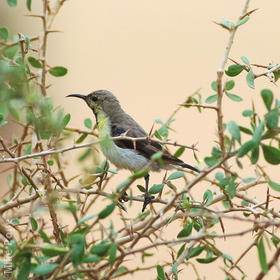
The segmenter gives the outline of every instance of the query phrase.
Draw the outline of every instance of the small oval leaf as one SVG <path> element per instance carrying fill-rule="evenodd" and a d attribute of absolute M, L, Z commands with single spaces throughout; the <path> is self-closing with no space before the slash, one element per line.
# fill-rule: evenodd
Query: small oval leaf
<path fill-rule="evenodd" d="M 208 96 L 205 101 L 207 104 L 214 103 L 216 100 L 217 102 L 218 95 L 217 94 L 213 94 L 215 95 Z"/>
<path fill-rule="evenodd" d="M 225 92 L 226 96 L 232 100 L 236 102 L 240 102 L 244 100 L 239 96 L 238 95 L 227 92 Z"/>
<path fill-rule="evenodd" d="M 103 219 L 110 215 L 114 210 L 116 205 L 115 203 L 112 203 L 108 205 L 100 212 L 99 211 L 98 217 L 99 219 Z"/>
<path fill-rule="evenodd" d="M 225 70 L 226 75 L 232 77 L 236 76 L 242 72 L 244 70 L 245 66 L 243 65 L 233 64 L 235 65 L 230 65 L 226 71 Z"/>
<path fill-rule="evenodd" d="M 57 66 L 55 67 L 50 69 L 49 72 L 52 75 L 56 77 L 60 77 L 66 75 L 68 71 L 67 68 L 66 68 L 62 66 Z"/>
<path fill-rule="evenodd" d="M 254 149 L 253 148 L 256 144 L 257 143 L 253 140 L 250 140 L 246 142 L 239 148 L 237 155 L 238 157 L 242 157 L 247 154 L 250 150 Z"/>
<path fill-rule="evenodd" d="M 177 172 L 173 172 L 172 175 L 171 173 L 167 179 L 167 181 L 170 180 L 178 179 L 179 178 L 184 177 L 184 172 L 180 171 L 175 171 Z"/>
<path fill-rule="evenodd" d="M 41 62 L 34 57 L 30 56 L 28 58 L 28 62 L 35 68 L 42 68 L 42 66 Z"/>
<path fill-rule="evenodd" d="M 273 94 L 271 90 L 267 89 L 263 89 L 261 92 L 261 96 L 266 107 L 268 111 L 271 109 L 272 101 L 273 103 Z"/>
<path fill-rule="evenodd" d="M 280 149 L 278 149 L 274 147 L 266 145 L 263 144 L 262 147 L 265 160 L 269 163 L 275 165 L 280 164 Z"/>
<path fill-rule="evenodd" d="M 150 194 L 156 194 L 162 191 L 162 190 L 164 186 L 164 184 L 156 184 L 152 186 L 149 191 Z"/>
<path fill-rule="evenodd" d="M 246 80 L 247 84 L 250 88 L 255 89 L 255 86 L 254 81 L 255 77 L 253 72 L 251 68 L 246 77 Z"/>

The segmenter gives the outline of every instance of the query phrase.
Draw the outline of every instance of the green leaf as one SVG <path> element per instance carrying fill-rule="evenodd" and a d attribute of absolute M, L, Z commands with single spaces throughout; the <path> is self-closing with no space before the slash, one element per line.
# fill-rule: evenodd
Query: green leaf
<path fill-rule="evenodd" d="M 137 187 L 141 192 L 145 193 L 145 188 L 141 185 L 137 185 Z"/>
<path fill-rule="evenodd" d="M 89 134 L 85 133 L 83 134 L 77 139 L 76 143 L 78 144 L 82 143 L 87 137 L 88 135 Z"/>
<path fill-rule="evenodd" d="M 250 63 L 247 57 L 243 56 L 241 56 L 241 60 L 246 64 L 249 66 L 250 66 Z"/>
<path fill-rule="evenodd" d="M 14 46 L 12 46 L 6 49 L 4 53 L 7 58 L 12 59 L 13 59 L 13 58 L 18 51 L 19 50 L 19 46 L 18 44 Z"/>
<path fill-rule="evenodd" d="M 148 175 L 148 171 L 145 169 L 143 170 L 141 170 L 134 173 L 129 177 L 132 179 L 138 179 L 144 177 L 146 177 Z"/>
<path fill-rule="evenodd" d="M 116 192 L 119 192 L 130 184 L 132 181 L 130 178 L 128 178 L 125 180 L 117 186 L 116 190 L 118 191 Z"/>
<path fill-rule="evenodd" d="M 235 65 L 230 65 L 226 71 L 225 72 L 227 76 L 233 77 L 238 75 L 244 70 L 245 66 L 243 65 L 233 64 Z"/>
<path fill-rule="evenodd" d="M 263 132 L 264 126 L 264 121 L 261 121 L 257 128 L 254 130 L 253 139 L 256 143 L 257 144 L 259 144 L 261 140 Z"/>
<path fill-rule="evenodd" d="M 205 157 L 204 160 L 206 164 L 210 167 L 211 167 L 218 163 L 219 162 L 219 158 L 211 156 L 212 157 Z"/>
<path fill-rule="evenodd" d="M 254 177 L 250 177 L 242 179 L 243 182 L 247 184 L 251 183 L 256 181 L 256 178 Z"/>
<path fill-rule="evenodd" d="M 259 146 L 255 146 L 252 150 L 251 155 L 251 162 L 252 164 L 256 164 L 259 158 Z"/>
<path fill-rule="evenodd" d="M 234 198 L 234 197 L 236 193 L 236 184 L 233 182 L 231 182 L 227 185 L 226 185 L 225 189 L 231 199 Z"/>
<path fill-rule="evenodd" d="M 280 239 L 274 235 L 271 237 L 271 240 L 276 248 L 278 248 L 278 245 L 280 241 Z"/>
<path fill-rule="evenodd" d="M 182 254 L 185 249 L 186 244 L 183 244 L 178 251 L 177 256 L 177 258 Z"/>
<path fill-rule="evenodd" d="M 86 150 L 78 159 L 78 161 L 82 161 L 86 159 L 91 153 L 91 148 L 90 148 L 86 149 Z"/>
<path fill-rule="evenodd" d="M 97 217 L 97 214 L 93 214 L 88 216 L 87 216 L 79 220 L 77 224 L 78 226 L 82 224 L 95 217 Z"/>
<path fill-rule="evenodd" d="M 251 68 L 246 77 L 246 80 L 247 84 L 250 88 L 255 89 L 255 86 L 254 81 L 255 77 L 253 72 Z"/>
<path fill-rule="evenodd" d="M 172 266 L 172 272 L 175 277 L 175 280 L 178 280 L 178 268 L 176 263 L 173 263 Z"/>
<path fill-rule="evenodd" d="M 60 77 L 66 75 L 68 71 L 67 68 L 66 68 L 62 66 L 57 66 L 55 67 L 50 69 L 49 72 L 52 75 L 56 77 Z"/>
<path fill-rule="evenodd" d="M 225 92 L 226 96 L 232 100 L 236 102 L 240 102 L 244 100 L 239 96 L 238 95 L 227 92 Z"/>
<path fill-rule="evenodd" d="M 101 258 L 98 256 L 93 254 L 89 254 L 91 255 L 86 256 L 82 259 L 82 263 L 86 263 L 99 262 Z"/>
<path fill-rule="evenodd" d="M 218 96 L 219 95 L 216 94 L 212 95 L 206 98 L 205 102 L 208 104 L 212 103 L 216 101 L 217 101 Z"/>
<path fill-rule="evenodd" d="M 191 249 L 186 257 L 186 260 L 190 260 L 189 259 L 197 256 L 201 254 L 205 248 L 205 246 L 199 246 L 199 245 L 196 247 L 194 247 Z"/>
<path fill-rule="evenodd" d="M 261 268 L 262 271 L 265 275 L 268 271 L 268 265 L 266 259 L 266 255 L 263 241 L 263 237 L 261 237 L 258 243 L 257 247 L 258 251 L 258 255 Z"/>
<path fill-rule="evenodd" d="M 165 276 L 164 271 L 162 267 L 163 266 L 158 265 L 156 266 L 157 270 L 157 280 L 165 280 Z"/>
<path fill-rule="evenodd" d="M 0 113 L 0 126 L 2 126 L 8 123 L 5 119 L 4 115 Z"/>
<path fill-rule="evenodd" d="M 189 223 L 184 225 L 182 230 L 178 233 L 177 238 L 179 238 L 186 237 L 190 235 L 192 231 L 192 223 Z"/>
<path fill-rule="evenodd" d="M 128 270 L 126 267 L 122 266 L 120 266 L 118 270 L 113 274 L 112 278 L 116 278 L 116 277 L 126 273 Z"/>
<path fill-rule="evenodd" d="M 6 27 L 2 27 L 1 29 L 0 27 L 0 37 L 5 41 L 9 40 L 8 39 L 8 29 Z"/>
<path fill-rule="evenodd" d="M 42 239 L 45 243 L 51 243 L 51 241 L 49 237 L 45 232 L 41 230 L 39 233 Z"/>
<path fill-rule="evenodd" d="M 211 84 L 211 88 L 215 91 L 217 92 L 217 81 L 213 81 Z"/>
<path fill-rule="evenodd" d="M 27 280 L 31 270 L 31 264 L 30 259 L 31 253 L 29 252 L 27 252 L 19 257 L 21 257 L 19 264 L 17 264 L 18 274 L 17 280 Z M 9 277 L 9 279 L 13 279 L 11 278 Z"/>
<path fill-rule="evenodd" d="M 270 111 L 265 115 L 265 119 L 267 128 L 271 129 L 273 128 L 277 128 L 278 126 L 280 112 L 278 108 L 274 108 L 274 109 Z"/>
<path fill-rule="evenodd" d="M 32 230 L 35 231 L 38 229 L 38 225 L 36 220 L 32 217 L 30 217 L 30 221 Z"/>
<path fill-rule="evenodd" d="M 167 179 L 167 181 L 176 179 L 184 177 L 184 172 L 180 171 L 175 171 L 177 172 L 173 172 L 172 175 L 171 173 Z"/>
<path fill-rule="evenodd" d="M 226 20 L 221 20 L 219 23 L 221 26 L 228 30 L 230 30 L 234 29 L 235 25 L 233 22 Z"/>
<path fill-rule="evenodd" d="M 28 58 L 28 62 L 35 68 L 42 68 L 42 66 L 41 62 L 34 57 L 30 56 Z"/>
<path fill-rule="evenodd" d="M 268 111 L 272 108 L 271 107 L 273 100 L 273 92 L 271 90 L 267 89 L 263 89 L 261 92 L 261 96 L 266 107 Z"/>
<path fill-rule="evenodd" d="M 118 247 L 117 243 L 112 243 L 109 249 L 109 262 L 110 264 L 114 263 L 115 259 L 116 259 L 117 247 Z"/>
<path fill-rule="evenodd" d="M 240 144 L 241 138 L 239 126 L 236 123 L 235 121 L 230 121 L 228 124 L 228 129 L 233 138 L 237 140 Z"/>
<path fill-rule="evenodd" d="M 277 183 L 270 180 L 269 181 L 268 183 L 271 188 L 276 191 L 280 192 L 280 185 Z"/>
<path fill-rule="evenodd" d="M 64 129 L 67 125 L 69 122 L 71 118 L 71 116 L 69 113 L 65 115 L 62 121 L 62 128 Z"/>
<path fill-rule="evenodd" d="M 233 263 L 233 259 L 230 255 L 226 254 L 222 254 L 222 256 L 224 259 L 224 264 L 229 268 L 230 268 L 232 263 Z"/>
<path fill-rule="evenodd" d="M 257 143 L 253 140 L 250 140 L 246 142 L 239 148 L 237 155 L 238 157 L 242 157 L 247 154 L 250 150 L 254 149 L 253 148 L 256 144 Z"/>
<path fill-rule="evenodd" d="M 207 189 L 204 194 L 203 197 L 203 203 L 207 206 L 211 204 L 213 200 L 213 194 L 211 190 Z"/>
<path fill-rule="evenodd" d="M 235 84 L 234 80 L 229 80 L 231 81 L 227 81 L 225 86 L 226 90 L 230 90 L 234 88 Z"/>
<path fill-rule="evenodd" d="M 90 118 L 86 118 L 84 121 L 84 124 L 86 128 L 91 129 L 92 129 L 92 120 Z"/>
<path fill-rule="evenodd" d="M 92 247 L 91 246 L 90 252 L 95 255 L 97 255 L 101 257 L 102 257 L 106 256 L 108 252 L 110 247 L 110 243 L 107 242 L 109 241 L 101 241 L 101 242 L 97 244 Z"/>
<path fill-rule="evenodd" d="M 262 144 L 262 148 L 265 160 L 269 163 L 275 165 L 280 164 L 280 149 L 278 149 L 274 147 Z"/>
<path fill-rule="evenodd" d="M 99 211 L 98 217 L 99 219 L 103 219 L 110 215 L 114 210 L 116 205 L 115 203 L 112 203 L 108 205 L 100 212 Z"/>
<path fill-rule="evenodd" d="M 238 27 L 244 24 L 249 20 L 249 16 L 246 16 L 243 18 L 235 24 L 235 27 Z"/>
<path fill-rule="evenodd" d="M 27 155 L 27 154 L 31 154 L 32 150 L 32 144 L 30 143 L 26 145 L 26 148 L 24 154 Z"/>
<path fill-rule="evenodd" d="M 156 194 L 162 191 L 162 190 L 164 186 L 164 184 L 156 184 L 152 186 L 149 191 L 150 194 Z"/>
<path fill-rule="evenodd" d="M 174 154 L 174 157 L 178 158 L 184 153 L 185 149 L 185 147 L 179 147 Z"/>
<path fill-rule="evenodd" d="M 74 234 L 70 234 L 68 239 L 68 243 L 71 249 L 71 251 L 70 258 L 74 266 L 76 266 L 80 263 L 81 263 L 83 255 L 84 255 L 85 247 L 86 244 L 85 237 L 83 234 L 77 233 L 72 233 Z"/>
<path fill-rule="evenodd" d="M 8 5 L 12 7 L 18 6 L 17 5 L 17 0 L 7 0 Z"/>
<path fill-rule="evenodd" d="M 197 258 L 196 261 L 200 263 L 207 264 L 215 261 L 218 257 L 210 257 L 208 258 Z"/>
<path fill-rule="evenodd" d="M 162 158 L 163 153 L 164 152 L 160 151 L 155 153 L 151 156 L 151 160 L 158 160 Z"/>
<path fill-rule="evenodd" d="M 240 131 L 241 131 L 246 134 L 251 135 L 253 135 L 253 132 L 249 129 L 245 127 L 241 126 L 239 126 Z"/>
<path fill-rule="evenodd" d="M 50 273 L 54 271 L 57 266 L 57 264 L 51 263 L 47 263 L 43 264 L 40 264 L 35 267 L 36 268 L 31 269 L 32 273 L 36 274 L 37 275 L 45 275 Z"/>
<path fill-rule="evenodd" d="M 254 111 L 250 110 L 244 110 L 242 113 L 243 116 L 245 117 L 249 117 L 254 115 Z"/>
<path fill-rule="evenodd" d="M 32 0 L 27 0 L 26 3 L 28 10 L 31 11 L 31 8 Z"/>
<path fill-rule="evenodd" d="M 50 257 L 58 256 L 62 256 L 68 253 L 69 251 L 69 249 L 64 247 L 62 247 L 55 245 L 47 245 L 49 246 L 42 247 L 41 250 L 44 255 Z"/>
<path fill-rule="evenodd" d="M 280 70 L 275 71 L 273 73 L 275 82 L 277 82 L 280 77 Z"/>

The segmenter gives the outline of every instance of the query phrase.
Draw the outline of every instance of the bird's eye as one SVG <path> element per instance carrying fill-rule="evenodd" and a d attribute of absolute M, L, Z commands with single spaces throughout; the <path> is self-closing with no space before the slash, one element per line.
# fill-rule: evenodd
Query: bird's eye
<path fill-rule="evenodd" d="M 92 99 L 95 103 L 98 99 L 96 96 L 93 96 Z"/>

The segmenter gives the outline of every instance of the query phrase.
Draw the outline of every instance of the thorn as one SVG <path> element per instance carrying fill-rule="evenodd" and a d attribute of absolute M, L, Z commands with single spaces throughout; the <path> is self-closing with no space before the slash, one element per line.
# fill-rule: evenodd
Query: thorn
<path fill-rule="evenodd" d="M 154 123 L 153 123 L 149 133 L 148 136 L 150 137 L 152 133 L 154 127 Z"/>

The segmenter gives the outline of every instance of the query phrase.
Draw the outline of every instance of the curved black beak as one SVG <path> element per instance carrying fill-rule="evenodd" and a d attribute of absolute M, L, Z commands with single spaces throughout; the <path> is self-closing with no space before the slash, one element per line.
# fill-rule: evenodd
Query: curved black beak
<path fill-rule="evenodd" d="M 84 100 L 86 99 L 86 95 L 78 94 L 71 94 L 66 96 L 67 97 L 75 97 L 80 98 Z"/>

